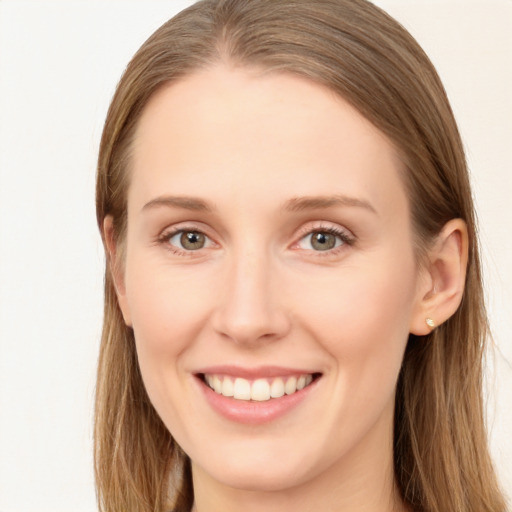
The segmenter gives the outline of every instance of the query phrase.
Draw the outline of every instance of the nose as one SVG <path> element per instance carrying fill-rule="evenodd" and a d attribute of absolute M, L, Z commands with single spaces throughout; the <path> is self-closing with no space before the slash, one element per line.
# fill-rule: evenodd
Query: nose
<path fill-rule="evenodd" d="M 226 263 L 223 286 L 219 294 L 219 300 L 212 317 L 212 324 L 217 333 L 239 344 L 260 346 L 262 342 L 277 340 L 285 336 L 289 332 L 291 325 L 289 315 L 283 302 L 283 294 L 279 287 L 280 279 L 276 279 L 277 273 L 271 260 L 272 258 L 261 251 L 246 251 L 237 257 L 233 256 Z"/>

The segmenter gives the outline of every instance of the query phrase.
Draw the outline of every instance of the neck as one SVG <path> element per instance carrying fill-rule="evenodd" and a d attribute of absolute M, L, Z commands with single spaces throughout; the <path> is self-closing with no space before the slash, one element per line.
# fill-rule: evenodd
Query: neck
<path fill-rule="evenodd" d="M 392 440 L 392 427 L 383 435 L 383 429 L 377 425 L 362 442 L 335 464 L 321 472 L 315 477 L 305 482 L 298 482 L 295 486 L 280 490 L 267 491 L 263 489 L 251 490 L 234 488 L 217 480 L 197 466 L 192 465 L 195 501 L 193 512 L 313 512 L 321 511 L 340 512 L 405 512 L 407 508 L 399 497 L 394 478 Z"/>

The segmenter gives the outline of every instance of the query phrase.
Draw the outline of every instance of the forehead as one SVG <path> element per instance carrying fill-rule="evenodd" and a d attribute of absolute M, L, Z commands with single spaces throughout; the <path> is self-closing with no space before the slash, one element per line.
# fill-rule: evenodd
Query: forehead
<path fill-rule="evenodd" d="M 264 74 L 257 70 L 233 69 L 220 66 L 199 71 L 163 87 L 150 99 L 140 119 L 134 139 L 131 184 L 128 201 L 141 205 L 143 201 L 165 193 L 197 195 L 206 193 L 214 200 L 223 201 L 228 193 L 253 201 L 259 195 L 269 200 L 284 200 L 294 196 L 333 193 L 333 186 L 338 193 L 364 195 L 377 204 L 406 199 L 400 176 L 400 163 L 397 152 L 387 138 L 355 109 L 329 89 L 306 79 L 289 74 Z"/>

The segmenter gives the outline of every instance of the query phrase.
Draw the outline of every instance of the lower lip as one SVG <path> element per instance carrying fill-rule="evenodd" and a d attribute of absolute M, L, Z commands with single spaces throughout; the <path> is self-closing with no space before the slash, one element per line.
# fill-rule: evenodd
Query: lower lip
<path fill-rule="evenodd" d="M 206 399 L 212 408 L 218 413 L 224 417 L 232 421 L 245 424 L 261 424 L 273 421 L 285 415 L 304 401 L 310 394 L 317 385 L 319 378 L 315 379 L 310 385 L 290 395 L 285 395 L 279 398 L 272 398 L 266 401 L 261 401 L 237 400 L 231 397 L 226 397 L 217 393 L 204 383 L 201 377 L 197 377 L 201 389 Z"/>

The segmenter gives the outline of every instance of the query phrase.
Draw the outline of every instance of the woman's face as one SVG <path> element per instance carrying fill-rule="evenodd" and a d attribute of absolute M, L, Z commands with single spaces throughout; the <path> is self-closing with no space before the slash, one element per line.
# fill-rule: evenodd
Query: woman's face
<path fill-rule="evenodd" d="M 390 142 L 352 107 L 325 88 L 301 78 L 283 74 L 265 74 L 220 66 L 196 73 L 162 89 L 152 98 L 140 119 L 133 148 L 124 273 L 118 292 L 126 322 L 133 327 L 141 372 L 152 403 L 175 439 L 192 459 L 194 472 L 226 485 L 249 489 L 285 489 L 329 474 L 351 478 L 390 467 L 395 386 L 413 317 L 418 314 L 421 276 L 414 258 L 408 201 L 400 178 L 400 161 Z"/>

